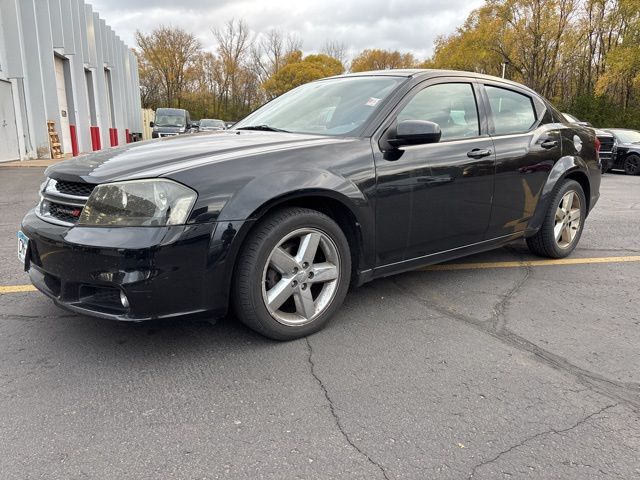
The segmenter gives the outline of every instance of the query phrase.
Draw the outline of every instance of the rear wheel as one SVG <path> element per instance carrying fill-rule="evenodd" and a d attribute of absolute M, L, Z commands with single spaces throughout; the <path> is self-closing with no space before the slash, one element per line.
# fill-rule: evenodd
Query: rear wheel
<path fill-rule="evenodd" d="M 541 228 L 535 235 L 527 239 L 528 248 L 536 255 L 554 258 L 562 258 L 568 256 L 575 248 L 581 236 L 586 216 L 586 200 L 583 190 L 579 183 L 573 180 L 565 180 L 557 189 L 547 211 Z"/>
<path fill-rule="evenodd" d="M 635 154 L 630 154 L 632 155 L 627 156 L 624 163 L 624 169 L 626 174 L 631 175 L 640 175 L 640 156 Z"/>
<path fill-rule="evenodd" d="M 233 303 L 239 319 L 249 327 L 268 337 L 278 340 L 290 340 L 311 334 L 324 327 L 341 304 L 348 290 L 351 272 L 351 260 L 348 242 L 340 227 L 329 217 L 317 211 L 303 208 L 286 208 L 275 212 L 264 219 L 257 225 L 241 254 L 234 279 Z"/>

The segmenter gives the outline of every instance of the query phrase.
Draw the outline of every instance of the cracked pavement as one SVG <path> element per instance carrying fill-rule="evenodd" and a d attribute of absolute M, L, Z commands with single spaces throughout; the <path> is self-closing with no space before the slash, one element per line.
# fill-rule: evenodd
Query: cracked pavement
<path fill-rule="evenodd" d="M 480 479 L 640 479 L 640 305 L 638 298 L 640 263 L 618 263 L 446 271 L 417 271 L 377 281 L 350 292 L 344 306 L 328 328 L 307 339 L 279 344 L 255 335 L 230 318 L 215 325 L 196 320 L 122 324 L 65 313 L 37 292 L 0 295 L 0 474 L 3 479 L 48 478 L 215 479 L 219 478 Z M 640 178 L 609 174 L 603 177 L 602 198 L 590 217 L 574 258 L 637 255 L 640 250 Z M 15 231 L 23 214 L 35 203 L 43 170 L 37 168 L 0 168 L 0 203 L 4 205 L 0 226 L 1 286 L 28 283 L 16 259 Z M 521 242 L 508 247 L 460 261 L 483 262 L 534 259 Z"/>

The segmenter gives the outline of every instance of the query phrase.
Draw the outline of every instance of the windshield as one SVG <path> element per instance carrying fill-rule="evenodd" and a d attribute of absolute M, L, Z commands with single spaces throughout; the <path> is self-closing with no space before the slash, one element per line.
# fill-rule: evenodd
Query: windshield
<path fill-rule="evenodd" d="M 616 137 L 623 143 L 636 143 L 640 142 L 640 132 L 632 130 L 612 130 Z"/>
<path fill-rule="evenodd" d="M 567 113 L 563 113 L 564 117 L 571 123 L 578 123 L 579 121 L 577 118 Z"/>
<path fill-rule="evenodd" d="M 232 129 L 239 129 L 259 126 L 263 129 L 282 130 L 290 132 L 329 135 L 347 135 L 363 125 L 372 115 L 382 103 L 382 101 L 406 78 L 387 76 L 364 76 L 329 79 L 306 84 L 288 92 L 265 105 L 235 125 Z"/>
<path fill-rule="evenodd" d="M 155 125 L 158 127 L 185 127 L 185 116 L 178 114 L 173 114 L 158 112 L 156 112 L 156 118 Z"/>
<path fill-rule="evenodd" d="M 200 121 L 200 127 L 211 127 L 224 128 L 225 126 L 224 122 L 220 120 L 219 120 L 204 119 Z"/>

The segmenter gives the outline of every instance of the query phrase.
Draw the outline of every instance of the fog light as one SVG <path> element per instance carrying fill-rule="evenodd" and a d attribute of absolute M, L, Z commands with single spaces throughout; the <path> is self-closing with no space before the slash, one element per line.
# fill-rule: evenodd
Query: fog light
<path fill-rule="evenodd" d="M 128 299 L 123 291 L 120 291 L 120 300 L 123 307 L 127 309 L 129 308 L 129 303 Z"/>

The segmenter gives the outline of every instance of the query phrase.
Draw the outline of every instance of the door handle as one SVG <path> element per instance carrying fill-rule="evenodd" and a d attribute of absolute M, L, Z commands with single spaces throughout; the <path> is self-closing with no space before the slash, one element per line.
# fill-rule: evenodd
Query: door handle
<path fill-rule="evenodd" d="M 558 141 L 554 140 L 546 140 L 541 143 L 541 147 L 547 149 L 549 149 L 554 148 L 558 146 Z"/>
<path fill-rule="evenodd" d="M 492 154 L 492 151 L 488 149 L 479 149 L 475 148 L 468 152 L 467 155 L 470 158 L 478 159 L 481 158 L 488 156 Z"/>

